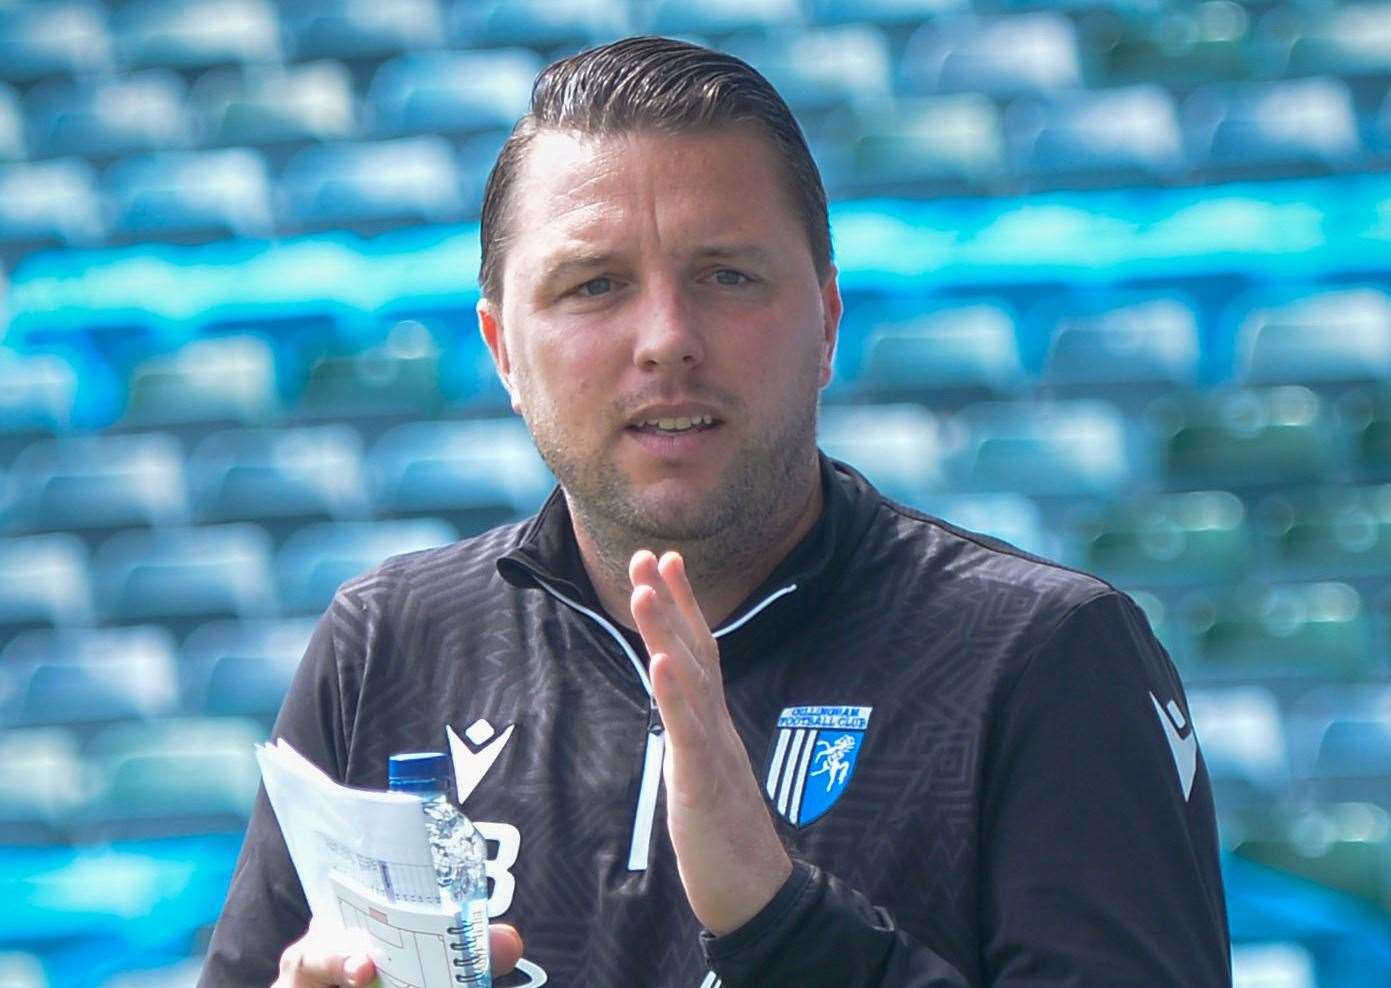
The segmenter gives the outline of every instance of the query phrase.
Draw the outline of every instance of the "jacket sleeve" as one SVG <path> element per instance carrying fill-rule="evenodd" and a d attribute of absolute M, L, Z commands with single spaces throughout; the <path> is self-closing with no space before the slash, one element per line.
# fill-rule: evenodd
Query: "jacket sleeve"
<path fill-rule="evenodd" d="M 259 791 L 224 908 L 214 930 L 200 979 L 199 988 L 266 987 L 276 980 L 281 952 L 306 931 L 311 913 L 263 786 Z M 342 709 L 330 611 L 318 624 L 272 730 L 272 738 L 283 737 L 303 755 L 335 778 L 340 778 L 345 748 Z"/>
<path fill-rule="evenodd" d="M 992 988 L 1044 985 L 1108 988 L 1225 988 L 1231 984 L 1228 934 L 1211 792 L 1177 674 L 1135 604 L 1122 594 L 1107 591 L 1073 608 L 1034 653 L 997 705 L 982 772 L 979 967 Z M 751 922 L 724 937 L 702 936 L 707 960 L 725 988 L 773 984 L 947 988 L 975 983 L 856 890 L 801 861 L 783 888 Z"/>

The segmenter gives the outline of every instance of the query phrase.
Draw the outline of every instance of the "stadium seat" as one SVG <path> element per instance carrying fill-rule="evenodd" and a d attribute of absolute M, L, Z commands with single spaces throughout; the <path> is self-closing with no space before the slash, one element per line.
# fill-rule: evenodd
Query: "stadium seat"
<path fill-rule="evenodd" d="M 1145 468 L 1130 451 L 1124 421 L 1112 405 L 1098 401 L 1080 401 L 983 403 L 968 406 L 956 417 L 951 434 L 949 475 L 965 490 L 1015 492 L 1041 497 L 1068 498 L 1109 497 L 1142 480 Z"/>
<path fill-rule="evenodd" d="M 147 838 L 241 830 L 246 825 L 260 778 L 253 745 L 266 739 L 263 728 L 255 722 L 238 718 L 183 718 L 155 722 L 113 725 L 92 741 L 93 762 L 105 783 L 79 820 L 89 837 L 113 839 Z"/>
<path fill-rule="evenodd" d="M 891 29 L 908 29 L 945 15 L 969 13 L 973 7 L 967 0 L 810 0 L 811 19 L 820 24 L 868 23 Z"/>
<path fill-rule="evenodd" d="M 100 241 L 104 234 L 105 225 L 91 167 L 83 159 L 67 159 L 0 166 L 0 244 L 89 246 Z"/>
<path fill-rule="evenodd" d="M 443 400 L 440 389 L 440 355 L 432 335 L 419 323 L 403 322 L 393 328 L 386 339 L 378 344 L 349 355 L 325 355 L 314 362 L 296 407 L 298 415 L 311 419 L 344 418 L 359 420 L 374 418 L 431 418 L 439 412 Z"/>
<path fill-rule="evenodd" d="M 1072 536 L 1080 548 L 1078 565 L 1120 585 L 1149 587 L 1196 586 L 1229 583 L 1244 576 L 1253 556 L 1245 509 L 1240 499 L 1222 490 L 1138 497 L 1107 506 L 1079 512 L 1071 521 Z"/>
<path fill-rule="evenodd" d="M 339 224 L 395 222 L 443 222 L 456 218 L 462 209 L 453 152 L 447 140 L 436 136 L 425 136 L 373 143 L 314 146 L 298 152 L 286 166 L 279 184 L 286 203 L 283 219 L 291 225 L 310 228 Z"/>
<path fill-rule="evenodd" d="M 824 112 L 865 100 L 884 100 L 892 97 L 892 56 L 887 40 L 879 30 L 868 24 L 851 24 L 837 27 L 779 31 L 766 37 L 731 43 L 728 50 L 749 62 L 770 81 L 806 126 L 805 114 Z"/>
<path fill-rule="evenodd" d="M 183 635 L 195 625 L 214 617 L 258 618 L 272 615 L 276 610 L 271 541 L 266 532 L 253 524 L 231 524 L 201 528 L 122 532 L 111 537 L 96 553 L 93 567 L 99 610 L 106 621 L 121 623 L 157 621 Z"/>
<path fill-rule="evenodd" d="M 1374 288 L 1349 288 L 1309 292 L 1286 300 L 1252 304 L 1235 318 L 1237 376 L 1249 384 L 1344 384 L 1391 379 L 1391 300 L 1385 292 Z"/>
<path fill-rule="evenodd" d="M 1185 168 L 1182 141 L 1172 100 L 1164 89 L 1153 84 L 1096 91 L 1075 91 L 1040 97 L 1023 97 L 1011 104 L 1004 117 L 1004 130 L 1014 172 L 1042 184 L 1111 185 L 1160 182 L 1178 176 Z"/>
<path fill-rule="evenodd" d="M 26 155 L 26 145 L 23 120 L 18 99 L 12 88 L 0 83 L 0 161 L 14 161 L 23 159 Z"/>
<path fill-rule="evenodd" d="M 1207 173 L 1321 172 L 1351 166 L 1361 155 L 1358 127 L 1350 91 L 1340 79 L 1322 77 L 1271 82 L 1218 84 L 1198 88 L 1179 108 L 1187 153 L 1194 166 Z"/>
<path fill-rule="evenodd" d="M 271 144 L 285 142 L 327 142 L 357 136 L 357 114 L 351 76 L 344 64 L 329 60 L 289 66 L 254 66 L 213 71 L 203 75 L 190 91 L 190 102 L 205 139 L 212 144 Z"/>
<path fill-rule="evenodd" d="M 1024 384 L 1013 313 L 995 302 L 980 302 L 931 310 L 908 322 L 876 325 L 866 341 L 863 363 L 852 385 L 861 397 L 875 401 L 916 401 L 940 405 L 956 405 L 967 401 L 1006 396 Z"/>
<path fill-rule="evenodd" d="M 184 84 L 169 70 L 149 70 L 142 72 L 76 82 L 57 80 L 39 84 L 27 97 L 30 132 L 36 142 L 36 150 L 46 156 L 77 154 L 98 160 L 135 152 L 183 149 L 191 143 L 191 130 L 186 113 Z"/>
<path fill-rule="evenodd" d="M 1391 840 L 1387 836 L 1386 813 L 1380 808 L 1361 803 L 1347 803 L 1310 809 L 1267 819 L 1259 830 L 1243 839 L 1235 849 L 1235 854 L 1356 897 L 1381 912 L 1391 907 Z"/>
<path fill-rule="evenodd" d="M 1360 802 L 1376 804 L 1386 810 L 1391 810 L 1391 715 L 1380 718 L 1354 716 L 1338 717 L 1328 725 L 1320 743 L 1312 780 L 1316 798 L 1323 802 Z"/>
<path fill-rule="evenodd" d="M 278 411 L 274 354 L 269 344 L 256 336 L 230 336 L 192 340 L 173 353 L 148 358 L 136 366 L 130 377 L 128 402 L 120 424 L 128 428 L 143 428 L 192 426 L 203 432 L 220 425 L 252 425 L 271 420 Z"/>
<path fill-rule="evenodd" d="M 985 189 L 1000 182 L 1005 174 L 1003 139 L 998 111 L 989 99 L 976 93 L 941 97 L 905 100 L 863 113 L 860 133 L 851 148 L 852 189 L 862 194 L 897 195 L 936 190 Z"/>
<path fill-rule="evenodd" d="M 78 436 L 37 443 L 17 455 L 10 478 L 11 492 L 7 527 L 14 532 L 80 531 L 92 540 L 119 527 L 175 525 L 187 521 L 188 509 L 184 484 L 182 452 L 177 442 L 167 434 L 152 433 L 121 436 Z"/>
<path fill-rule="evenodd" d="M 1338 405 L 1339 430 L 1351 446 L 1353 462 L 1359 476 L 1366 480 L 1391 480 L 1391 391 L 1384 386 L 1373 386 L 1352 390 L 1340 399 Z"/>
<path fill-rule="evenodd" d="M 1334 582 L 1295 585 L 1249 586 L 1188 599 L 1184 605 L 1184 620 L 1193 639 L 1196 657 L 1202 661 L 1202 677 L 1292 676 L 1328 680 L 1366 675 L 1372 666 L 1370 618 L 1361 596 L 1349 584 Z"/>
<path fill-rule="evenodd" d="M 983 19 L 968 18 L 946 19 L 923 26 L 912 36 L 900 62 L 900 91 L 906 95 L 946 93 L 981 93 L 996 97 L 1081 88 L 1084 84 L 1075 31 L 1067 17 L 1049 10 Z"/>
<path fill-rule="evenodd" d="M 312 617 L 271 621 L 217 620 L 200 626 L 191 632 L 180 653 L 180 666 L 185 672 L 184 711 L 209 716 L 234 716 L 252 718 L 268 728 L 279 710 L 297 666 L 306 649 L 316 622 Z"/>
<path fill-rule="evenodd" d="M 425 133 L 465 133 L 510 127 L 529 107 L 532 83 L 543 66 L 538 56 L 525 48 L 462 52 L 415 52 L 399 56 L 381 66 L 374 76 L 365 102 L 372 132 L 379 136 Z"/>
<path fill-rule="evenodd" d="M 0 77 L 25 82 L 56 75 L 78 75 L 109 70 L 111 66 L 111 45 L 107 30 L 106 4 L 90 0 L 47 0 L 41 3 L 10 4 L 0 7 Z"/>
<path fill-rule="evenodd" d="M 259 153 L 249 149 L 224 149 L 198 152 L 171 152 L 129 158 L 112 165 L 103 182 L 116 208 L 112 232 L 132 240 L 161 239 L 187 239 L 202 240 L 229 237 L 267 237 L 274 231 L 266 166 Z"/>
<path fill-rule="evenodd" d="M 1275 572 L 1290 579 L 1382 578 L 1391 566 L 1391 486 L 1369 487 L 1327 487 L 1310 491 L 1288 490 L 1274 493 L 1259 503 L 1255 515 L 1264 545 L 1263 556 L 1274 564 Z"/>
<path fill-rule="evenodd" d="M 1280 798 L 1289 782 L 1290 766 L 1279 703 L 1270 689 L 1259 686 L 1190 689 L 1187 696 L 1189 709 L 1215 793 L 1221 802 L 1251 805 Z"/>
<path fill-rule="evenodd" d="M 1050 334 L 1041 380 L 1047 389 L 1061 396 L 1094 395 L 1127 405 L 1150 400 L 1161 393 L 1197 385 L 1201 348 L 1198 318 L 1191 301 L 1170 294 L 1150 297 L 1122 298 L 1080 294 L 1065 301 L 1061 312 L 1050 311 L 1030 320 L 1038 331 Z"/>
<path fill-rule="evenodd" d="M 908 505 L 920 507 L 942 486 L 941 443 L 936 416 L 917 405 L 850 405 L 824 408 L 818 424 L 818 445 L 828 456 L 848 461 L 887 495 Z"/>
<path fill-rule="evenodd" d="M 294 38 L 295 61 L 326 57 L 353 59 L 377 59 L 408 51 L 441 47 L 444 41 L 444 18 L 437 0 L 397 0 L 389 5 L 373 0 L 298 0 L 285 9 L 284 20 Z"/>
<path fill-rule="evenodd" d="M 1152 410 L 1165 463 L 1165 483 L 1172 489 L 1246 489 L 1325 481 L 1339 463 L 1332 437 L 1332 417 L 1326 402 L 1305 388 L 1290 386 L 1265 389 L 1249 389 L 1181 399 L 1159 398 Z"/>
<path fill-rule="evenodd" d="M 1341 76 L 1360 76 L 1383 77 L 1391 73 L 1391 37 L 1385 27 L 1391 20 L 1391 3 L 1377 2 L 1346 3 L 1304 18 L 1288 49 L 1287 72 L 1292 76 L 1327 74 Z"/>
<path fill-rule="evenodd" d="M 1181 92 L 1203 83 L 1250 78 L 1254 71 L 1250 40 L 1250 8 L 1231 5 L 1206 8 L 1198 7 L 1146 8 L 1141 4 L 1119 3 L 1117 9 L 1096 11 L 1089 18 L 1087 36 L 1097 85 L 1156 84 Z"/>
<path fill-rule="evenodd" d="M 476 328 L 476 314 L 471 299 L 455 304 L 404 301 L 392 305 L 380 314 L 380 324 L 388 336 L 406 326 L 411 334 L 422 328 L 430 334 L 439 350 L 438 388 L 446 402 L 476 411 L 506 411 L 509 407 L 509 397 L 497 377 L 492 359 Z"/>
<path fill-rule="evenodd" d="M 279 541 L 306 521 L 341 520 L 363 517 L 368 513 L 361 441 L 354 429 L 342 423 L 292 429 L 232 430 L 213 433 L 196 444 L 188 459 L 187 468 L 195 512 L 201 522 L 257 521 Z"/>
<path fill-rule="evenodd" d="M 320 614 L 328 607 L 337 588 L 348 579 L 366 572 L 392 556 L 448 544 L 458 539 L 458 532 L 452 525 L 437 519 L 418 519 L 365 522 L 326 523 L 307 526 L 291 536 L 279 552 L 277 566 L 282 606 L 285 613 Z"/>
<path fill-rule="evenodd" d="M 231 63 L 273 63 L 281 60 L 280 32 L 275 5 L 268 0 L 138 0 L 115 8 L 111 27 L 121 62 L 129 69 L 160 67 L 193 70 Z"/>
<path fill-rule="evenodd" d="M 93 602 L 87 572 L 87 553 L 80 540 L 67 533 L 0 540 L 0 645 L 24 629 L 40 627 L 60 628 L 86 625 L 93 619 Z"/>
<path fill-rule="evenodd" d="M 462 48 L 497 48 L 517 46 L 546 51 L 557 49 L 577 49 L 612 40 L 630 33 L 628 5 L 620 0 L 457 0 L 451 6 L 449 35 Z"/>
<path fill-rule="evenodd" d="M 386 515 L 440 517 L 454 525 L 463 536 L 473 534 L 497 524 L 516 519 L 536 510 L 551 488 L 551 478 L 521 421 L 511 418 L 494 420 L 425 422 L 398 426 L 382 436 L 368 454 L 368 469 L 376 512 Z"/>
<path fill-rule="evenodd" d="M 801 7 L 797 0 L 709 0 L 695 5 L 685 0 L 656 0 L 646 24 L 635 25 L 644 33 L 668 36 L 693 36 L 718 39 L 740 32 L 753 32 L 797 26 L 804 22 Z"/>
<path fill-rule="evenodd" d="M 77 372 L 72 364 L 56 354 L 23 355 L 0 349 L 0 379 L 6 383 L 0 390 L 0 466 L 8 467 L 15 453 L 38 437 L 49 436 L 66 431 L 74 422 L 78 385 Z"/>
<path fill-rule="evenodd" d="M 27 632 L 9 643 L 0 662 L 0 726 L 60 725 L 86 730 L 97 724 L 169 715 L 178 709 L 179 687 L 172 640 L 162 628 L 138 627 L 87 631 Z"/>
<path fill-rule="evenodd" d="M 87 796 L 87 780 L 76 737 L 63 727 L 8 729 L 0 733 L 0 842 L 8 846 L 61 843 L 66 835 L 68 818 Z M 0 984 L 12 984 L 5 976 L 0 967 Z"/>
<path fill-rule="evenodd" d="M 1262 942 L 1258 943 L 1234 943 L 1232 947 L 1233 988 L 1318 988 L 1317 971 L 1314 957 L 1304 945 L 1290 942 Z"/>
<path fill-rule="evenodd" d="M 1054 533 L 1045 525 L 1038 505 L 1026 496 L 1009 493 L 984 493 L 969 495 L 928 495 L 918 507 L 930 514 L 962 529 L 996 538 L 1027 552 L 1051 559 L 1061 556 L 1059 543 Z"/>

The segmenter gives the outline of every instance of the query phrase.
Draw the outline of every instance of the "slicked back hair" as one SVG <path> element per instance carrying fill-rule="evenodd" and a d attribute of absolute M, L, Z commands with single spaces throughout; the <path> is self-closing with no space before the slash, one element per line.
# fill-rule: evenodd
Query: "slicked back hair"
<path fill-rule="evenodd" d="M 487 182 L 481 211 L 481 263 L 479 281 L 483 296 L 500 303 L 512 188 L 532 139 L 543 130 L 604 137 L 647 131 L 659 133 L 696 133 L 744 125 L 769 139 L 784 173 L 789 202 L 798 211 L 808 237 L 818 277 L 823 281 L 830 271 L 832 252 L 825 190 L 803 134 L 783 99 L 762 75 L 737 57 L 666 37 L 629 37 L 552 63 L 536 78 L 529 112 L 520 119 L 500 151 Z"/>

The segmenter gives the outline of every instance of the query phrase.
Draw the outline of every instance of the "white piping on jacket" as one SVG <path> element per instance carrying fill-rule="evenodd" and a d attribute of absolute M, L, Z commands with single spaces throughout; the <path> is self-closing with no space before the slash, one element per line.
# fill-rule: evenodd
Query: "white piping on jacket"
<path fill-rule="evenodd" d="M 665 733 L 648 731 L 643 768 L 630 842 L 628 865 L 630 871 L 646 871 L 650 852 L 650 845 L 665 749 Z M 536 582 L 550 594 L 575 610 L 591 618 L 618 643 L 629 660 L 651 702 L 655 702 L 650 679 L 647 670 L 624 635 L 602 614 L 575 601 L 561 593 L 544 581 L 536 577 Z M 775 601 L 797 589 L 797 584 L 791 584 L 771 594 L 734 623 L 712 633 L 717 638 L 738 629 Z"/>

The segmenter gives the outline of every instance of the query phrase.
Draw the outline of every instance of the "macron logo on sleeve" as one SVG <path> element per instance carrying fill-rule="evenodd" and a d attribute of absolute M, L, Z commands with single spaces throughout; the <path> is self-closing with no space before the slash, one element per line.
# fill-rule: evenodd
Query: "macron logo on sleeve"
<path fill-rule="evenodd" d="M 1185 737 L 1180 732 L 1187 726 L 1185 717 L 1176 702 L 1171 699 L 1165 707 L 1151 691 L 1150 695 L 1173 757 L 1185 802 L 1189 799 L 1195 775 L 1198 748 L 1196 735 L 1190 726 Z"/>
<path fill-rule="evenodd" d="M 510 725 L 499 734 L 495 734 L 494 727 L 485 719 L 480 718 L 465 730 L 466 741 L 453 731 L 452 726 L 446 725 L 446 731 L 454 766 L 458 801 L 461 806 L 482 780 L 499 756 L 512 735 L 515 725 Z"/>

